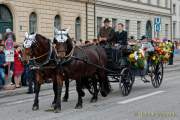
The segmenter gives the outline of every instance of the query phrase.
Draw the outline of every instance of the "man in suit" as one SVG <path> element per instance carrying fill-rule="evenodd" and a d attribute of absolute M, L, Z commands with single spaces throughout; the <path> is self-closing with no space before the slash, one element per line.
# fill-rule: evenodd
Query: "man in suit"
<path fill-rule="evenodd" d="M 115 46 L 115 50 L 114 48 L 112 52 L 113 52 L 114 60 L 116 62 L 119 64 L 123 65 L 127 64 L 125 62 L 126 60 L 124 59 L 125 55 L 124 53 L 127 49 L 126 50 L 128 43 L 127 37 L 127 33 L 128 32 L 124 31 L 124 25 L 121 23 L 120 22 L 117 26 L 117 30 L 119 30 L 115 32 L 115 44 L 116 42 Z"/>
<path fill-rule="evenodd" d="M 111 26 L 110 28 L 110 23 L 111 21 L 110 20 L 106 18 L 104 21 L 104 26 L 100 28 L 99 34 L 98 37 L 100 42 L 103 42 L 101 41 L 106 42 L 111 42 L 111 44 L 114 40 L 115 32 L 113 28 Z"/>
<path fill-rule="evenodd" d="M 116 42 L 117 43 L 123 46 L 127 46 L 128 44 L 128 39 L 127 41 L 128 37 L 127 33 L 128 32 L 124 31 L 124 25 L 121 23 L 120 22 L 117 26 L 118 32 L 117 30 L 115 34 Z"/>

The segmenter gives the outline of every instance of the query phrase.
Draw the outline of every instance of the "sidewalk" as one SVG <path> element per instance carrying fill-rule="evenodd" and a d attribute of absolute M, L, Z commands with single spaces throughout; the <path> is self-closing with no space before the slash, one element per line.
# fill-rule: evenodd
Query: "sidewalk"
<path fill-rule="evenodd" d="M 23 87 L 18 89 L 12 90 L 6 90 L 8 91 L 2 90 L 0 92 L 0 98 L 4 97 L 13 96 L 17 95 L 26 94 L 26 93 L 28 90 L 28 88 L 27 87 Z M 178 55 L 175 55 L 174 61 L 174 65 L 169 65 L 165 66 L 165 71 L 166 73 L 177 70 L 180 70 L 180 54 L 176 54 Z M 50 84 L 43 84 L 41 88 L 41 91 L 48 90 L 52 89 L 53 87 L 52 83 L 48 83 Z M 75 85 L 75 83 L 71 83 L 70 86 L 71 87 Z"/>

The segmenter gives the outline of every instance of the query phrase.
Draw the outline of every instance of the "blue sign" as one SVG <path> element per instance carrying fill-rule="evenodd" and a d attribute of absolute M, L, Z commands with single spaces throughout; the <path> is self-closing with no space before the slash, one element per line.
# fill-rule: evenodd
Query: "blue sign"
<path fill-rule="evenodd" d="M 155 32 L 161 32 L 161 17 L 156 17 L 154 21 L 154 26 Z"/>

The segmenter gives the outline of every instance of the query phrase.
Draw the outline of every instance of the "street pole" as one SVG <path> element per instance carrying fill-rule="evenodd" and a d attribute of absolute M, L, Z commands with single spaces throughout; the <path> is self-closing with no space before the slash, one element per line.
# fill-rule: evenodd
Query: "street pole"
<path fill-rule="evenodd" d="M 173 32 L 173 25 L 172 16 L 173 18 L 172 9 L 172 0 L 170 0 L 170 17 L 171 15 L 170 20 L 170 25 L 171 29 L 170 27 L 171 31 L 170 36 L 171 42 L 173 39 L 173 34 L 172 36 Z"/>

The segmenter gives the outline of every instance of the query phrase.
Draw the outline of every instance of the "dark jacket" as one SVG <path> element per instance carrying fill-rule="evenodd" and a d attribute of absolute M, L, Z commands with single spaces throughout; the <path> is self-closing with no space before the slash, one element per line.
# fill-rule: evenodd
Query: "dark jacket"
<path fill-rule="evenodd" d="M 105 27 L 101 27 L 98 37 L 102 37 L 107 38 L 108 43 L 109 42 L 113 42 L 114 40 L 115 33 L 114 29 L 110 27 L 106 28 Z"/>
<path fill-rule="evenodd" d="M 3 64 L 5 64 L 5 55 L 3 51 L 0 51 L 0 67 L 3 67 Z"/>
<path fill-rule="evenodd" d="M 127 45 L 128 44 L 127 39 L 127 32 L 126 31 L 122 31 L 121 33 L 117 31 L 115 34 L 116 43 L 119 43 L 121 45 Z"/>

